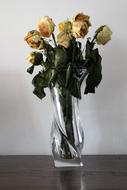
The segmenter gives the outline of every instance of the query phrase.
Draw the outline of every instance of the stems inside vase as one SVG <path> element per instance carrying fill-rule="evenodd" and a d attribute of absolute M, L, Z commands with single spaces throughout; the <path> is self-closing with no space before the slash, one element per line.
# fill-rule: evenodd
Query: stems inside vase
<path fill-rule="evenodd" d="M 59 93 L 60 91 L 59 96 L 59 98 L 60 102 L 63 115 L 64 122 L 65 124 L 65 128 L 67 136 L 67 137 L 63 134 L 61 132 L 61 149 L 62 147 L 61 154 L 61 158 L 71 159 L 73 158 L 73 154 L 72 156 L 70 145 L 71 146 L 74 148 L 75 148 L 75 141 L 74 137 L 73 122 L 72 124 L 73 118 L 73 110 L 72 101 L 72 97 L 69 92 L 65 89 L 62 88 L 62 89 L 57 86 Z"/>

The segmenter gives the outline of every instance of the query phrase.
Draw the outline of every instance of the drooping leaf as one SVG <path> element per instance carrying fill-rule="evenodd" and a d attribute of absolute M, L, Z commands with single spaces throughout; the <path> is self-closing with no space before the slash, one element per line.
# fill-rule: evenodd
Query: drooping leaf
<path fill-rule="evenodd" d="M 49 84 L 52 76 L 52 70 L 50 69 L 47 70 L 42 72 L 39 72 L 33 79 L 32 84 L 35 86 L 39 86 L 37 85 L 44 87 L 44 88 L 48 87 Z"/>
<path fill-rule="evenodd" d="M 40 72 L 33 78 L 32 83 L 34 86 L 35 87 L 39 87 L 37 86 L 43 87 L 47 87 L 47 83 L 44 79 L 44 74 L 43 76 L 42 72 Z"/>
<path fill-rule="evenodd" d="M 102 59 L 100 55 L 99 54 L 98 49 L 94 49 L 94 51 L 93 49 L 91 53 L 90 56 L 91 54 L 91 59 L 89 60 L 90 62 L 88 69 L 88 73 L 86 81 L 86 86 L 85 91 L 84 93 L 86 94 L 91 93 L 95 93 L 95 87 L 97 87 L 101 81 L 102 79 L 102 72 L 101 74 L 102 70 L 101 61 Z"/>
<path fill-rule="evenodd" d="M 34 91 L 34 95 L 35 93 L 38 97 L 42 97 L 43 98 L 45 94 L 44 92 L 44 88 L 48 87 L 50 83 L 52 76 L 52 71 L 50 68 L 49 70 L 45 70 L 47 71 L 40 72 L 33 78 L 32 83 L 33 84 L 35 88 Z"/>

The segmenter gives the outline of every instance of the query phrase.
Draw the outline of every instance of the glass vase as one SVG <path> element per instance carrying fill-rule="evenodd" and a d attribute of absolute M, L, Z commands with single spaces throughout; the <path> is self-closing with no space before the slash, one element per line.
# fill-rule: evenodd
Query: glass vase
<path fill-rule="evenodd" d="M 51 85 L 50 88 L 51 96 L 54 106 L 55 109 L 54 114 L 52 125 L 51 134 L 51 144 L 52 152 L 54 160 L 54 163 L 56 167 L 64 167 L 83 166 L 83 164 L 81 158 L 81 152 L 83 147 L 84 141 L 84 135 L 83 130 L 80 123 L 79 114 L 79 99 L 76 98 L 72 96 L 66 88 L 62 87 L 57 83 L 55 86 Z"/>

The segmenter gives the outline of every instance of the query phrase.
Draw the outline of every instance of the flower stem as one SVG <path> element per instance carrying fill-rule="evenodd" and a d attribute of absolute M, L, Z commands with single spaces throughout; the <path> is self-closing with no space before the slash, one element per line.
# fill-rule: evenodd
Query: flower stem
<path fill-rule="evenodd" d="M 52 37 L 55 45 L 56 48 L 57 46 L 57 45 L 54 33 L 52 33 Z"/>
<path fill-rule="evenodd" d="M 91 42 L 93 43 L 96 38 L 97 34 L 98 33 L 96 33 L 93 38 Z"/>

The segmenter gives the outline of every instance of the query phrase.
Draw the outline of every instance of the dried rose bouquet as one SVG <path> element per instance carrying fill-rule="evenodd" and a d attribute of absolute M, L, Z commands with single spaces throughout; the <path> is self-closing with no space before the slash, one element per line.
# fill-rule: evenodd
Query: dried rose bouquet
<path fill-rule="evenodd" d="M 38 30 L 33 30 L 27 33 L 24 39 L 31 48 L 38 50 L 31 52 L 28 56 L 29 62 L 33 65 L 27 70 L 31 75 L 35 67 L 41 65 L 41 71 L 34 77 L 32 82 L 34 86 L 34 90 L 33 93 L 37 95 L 41 100 L 45 95 L 44 88 L 49 87 L 51 83 L 54 85 L 57 83 L 67 89 L 73 97 L 81 98 L 81 93 L 80 88 L 83 80 L 86 78 L 86 85 L 84 93 L 94 93 L 96 88 L 99 84 L 102 78 L 102 74 L 101 72 L 102 68 L 101 63 L 101 57 L 99 54 L 98 48 L 94 48 L 96 44 L 100 44 L 105 45 L 111 38 L 112 32 L 108 26 L 104 25 L 97 29 L 93 38 L 87 38 L 85 53 L 84 55 L 81 42 L 76 39 L 86 37 L 88 31 L 91 26 L 90 17 L 82 13 L 78 13 L 72 20 L 66 20 L 58 24 L 59 33 L 55 38 L 55 34 L 54 36 L 55 25 L 51 18 L 45 16 L 41 18 L 38 24 Z M 52 40 L 50 38 L 52 35 Z M 54 45 L 52 42 L 53 39 Z"/>

